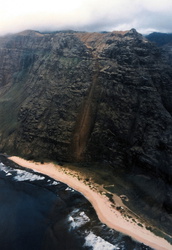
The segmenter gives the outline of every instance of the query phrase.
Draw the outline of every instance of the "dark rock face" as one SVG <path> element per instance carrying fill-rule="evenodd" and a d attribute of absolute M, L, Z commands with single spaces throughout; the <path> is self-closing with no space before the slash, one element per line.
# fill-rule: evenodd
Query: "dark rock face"
<path fill-rule="evenodd" d="M 0 38 L 0 125 L 0 150 L 9 153 L 16 153 L 24 157 L 44 158 L 68 161 L 108 161 L 115 166 L 124 167 L 130 170 L 137 168 L 145 169 L 146 171 L 162 177 L 171 182 L 172 174 L 172 159 L 171 155 L 172 149 L 172 69 L 161 52 L 156 46 L 132 29 L 126 32 L 98 33 L 80 33 L 74 32 L 64 33 L 42 34 L 38 32 L 29 31 L 10 36 Z"/>

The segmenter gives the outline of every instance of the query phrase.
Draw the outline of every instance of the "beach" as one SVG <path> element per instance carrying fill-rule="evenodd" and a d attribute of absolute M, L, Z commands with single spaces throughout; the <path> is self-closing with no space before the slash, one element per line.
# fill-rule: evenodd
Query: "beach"
<path fill-rule="evenodd" d="M 88 185 L 88 182 L 84 181 L 85 180 L 82 176 L 82 174 L 78 175 L 74 172 L 63 167 L 52 163 L 46 163 L 42 164 L 37 162 L 27 161 L 21 158 L 14 156 L 8 158 L 20 166 L 31 169 L 38 172 L 46 175 L 58 181 L 60 181 L 66 184 L 70 187 L 76 190 L 84 195 L 90 202 L 94 208 L 101 222 L 105 223 L 109 227 L 114 229 L 131 237 L 135 240 L 143 243 L 148 246 L 158 250 L 168 250 L 172 249 L 172 245 L 166 241 L 166 240 L 155 235 L 150 231 L 143 226 L 141 227 L 136 223 L 131 220 L 127 220 L 121 213 L 121 212 L 114 208 L 106 195 L 103 194 L 101 185 L 100 187 L 96 185 L 96 188 L 94 188 L 94 183 Z"/>

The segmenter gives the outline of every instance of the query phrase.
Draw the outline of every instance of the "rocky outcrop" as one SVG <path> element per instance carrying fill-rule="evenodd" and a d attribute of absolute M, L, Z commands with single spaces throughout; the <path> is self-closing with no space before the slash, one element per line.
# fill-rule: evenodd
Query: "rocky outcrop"
<path fill-rule="evenodd" d="M 159 49 L 136 31 L 134 29 L 124 32 L 98 33 L 62 32 L 44 34 L 32 31 L 28 31 L 14 35 L 0 38 L 0 145 L 1 151 L 29 157 L 69 161 L 88 161 L 109 162 L 112 166 L 125 168 L 129 170 L 141 169 L 154 175 L 164 177 L 167 181 L 172 182 L 172 159 L 171 155 L 172 149 L 172 102 L 171 98 L 172 90 L 172 72 L 171 67 L 163 56 Z"/>

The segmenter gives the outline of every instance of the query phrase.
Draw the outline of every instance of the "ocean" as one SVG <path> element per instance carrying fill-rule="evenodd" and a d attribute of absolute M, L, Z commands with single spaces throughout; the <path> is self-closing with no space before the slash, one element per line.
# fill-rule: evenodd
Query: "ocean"
<path fill-rule="evenodd" d="M 5 156 L 1 155 L 0 158 L 0 250 L 78 250 L 82 249 L 105 250 L 143 250 L 147 250 L 151 249 L 143 244 L 135 241 L 130 237 L 109 228 L 104 224 L 100 222 L 93 208 L 87 199 L 83 195 L 64 184 L 44 175 L 29 169 L 24 169 L 7 159 Z"/>

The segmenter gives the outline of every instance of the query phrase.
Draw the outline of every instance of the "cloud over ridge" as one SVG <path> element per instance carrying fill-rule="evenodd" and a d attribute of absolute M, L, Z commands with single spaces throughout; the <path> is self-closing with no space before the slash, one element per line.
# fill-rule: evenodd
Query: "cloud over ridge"
<path fill-rule="evenodd" d="M 0 16 L 0 36 L 7 33 L 18 32 L 27 29 L 33 29 L 42 31 L 49 30 L 51 31 L 56 30 L 68 29 L 88 31 L 101 31 L 105 30 L 109 31 L 116 30 L 125 30 L 135 28 L 142 33 L 148 33 L 153 31 L 172 32 L 172 0 L 141 0 L 93 0 L 52 0 L 46 1 L 36 0 L 32 0 L 24 2 L 21 0 L 7 0 L 1 3 Z"/>

